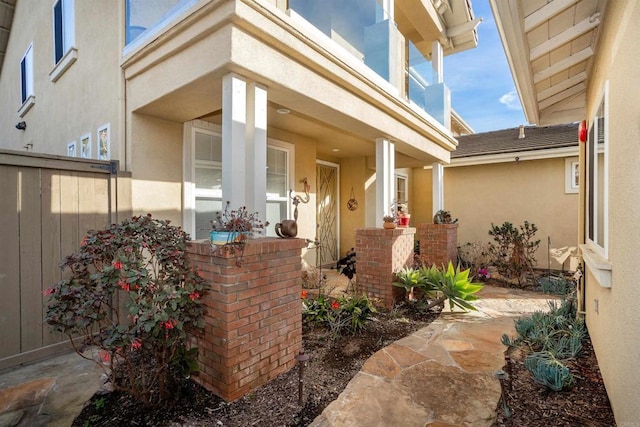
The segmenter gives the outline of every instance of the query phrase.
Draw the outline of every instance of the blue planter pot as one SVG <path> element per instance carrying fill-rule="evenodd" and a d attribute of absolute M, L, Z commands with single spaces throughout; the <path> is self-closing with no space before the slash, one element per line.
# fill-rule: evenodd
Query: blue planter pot
<path fill-rule="evenodd" d="M 239 242 L 243 241 L 247 239 L 249 233 L 245 232 L 239 232 L 219 231 L 211 230 L 210 233 L 210 240 L 212 244 L 217 245 L 223 245 L 227 243 Z"/>

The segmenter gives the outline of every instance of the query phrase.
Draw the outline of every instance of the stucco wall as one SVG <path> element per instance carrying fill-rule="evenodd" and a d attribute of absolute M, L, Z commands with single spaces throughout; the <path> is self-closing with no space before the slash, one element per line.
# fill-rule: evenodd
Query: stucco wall
<path fill-rule="evenodd" d="M 364 227 L 365 221 L 365 217 L 367 210 L 365 199 L 365 184 L 368 173 L 366 163 L 366 158 L 362 157 L 355 158 L 343 159 L 341 162 L 341 186 L 340 191 L 341 195 L 340 214 L 341 233 L 340 238 L 340 244 L 341 252 L 340 256 L 344 256 L 347 251 L 355 247 L 355 229 Z M 351 196 L 352 189 L 356 200 L 358 203 L 358 208 L 352 211 L 347 208 L 347 203 Z"/>
<path fill-rule="evenodd" d="M 605 81 L 609 80 L 609 234 L 608 242 L 612 281 L 610 289 L 600 287 L 595 277 L 588 273 L 586 277 L 586 321 L 618 426 L 640 425 L 640 411 L 636 390 L 640 389 L 640 336 L 635 330 L 640 321 L 638 283 L 638 262 L 640 251 L 640 170 L 637 163 L 640 158 L 640 109 L 635 101 L 640 97 L 640 88 L 637 77 L 640 66 L 637 43 L 640 38 L 640 27 L 636 24 L 640 18 L 640 3 L 636 1 L 608 2 L 593 78 L 589 83 L 587 119 L 591 118 L 598 105 Z"/>
<path fill-rule="evenodd" d="M 122 45 L 118 22 L 122 22 L 122 8 L 105 1 L 89 2 L 75 1 L 75 36 L 77 51 L 77 59 L 54 84 L 48 75 L 54 69 L 53 50 L 52 3 L 39 0 L 22 0 L 17 3 L 10 37 L 0 79 L 0 127 L 3 131 L 0 140 L 0 147 L 15 150 L 23 150 L 25 145 L 33 143 L 33 152 L 66 155 L 68 143 L 75 140 L 79 146 L 79 138 L 86 133 L 92 134 L 92 157 L 97 159 L 97 128 L 109 122 L 111 128 L 111 159 L 119 159 L 121 155 L 121 127 L 120 123 L 122 80 L 119 66 L 120 50 Z M 17 115 L 20 107 L 20 62 L 30 43 L 33 43 L 33 63 L 35 105 L 21 118 Z M 14 125 L 23 120 L 28 125 L 25 131 L 16 130 Z M 111 29 L 105 31 L 105 23 L 110 23 Z"/>
<path fill-rule="evenodd" d="M 453 217 L 459 219 L 458 240 L 459 244 L 478 241 L 488 242 L 492 240 L 488 233 L 492 223 L 499 226 L 508 221 L 518 227 L 526 220 L 538 227 L 537 238 L 541 240 L 540 247 L 536 255 L 538 266 L 547 268 L 547 236 L 551 237 L 551 247 L 576 246 L 577 238 L 578 204 L 578 194 L 565 194 L 565 160 L 561 158 L 483 165 L 445 168 L 444 177 L 444 207 L 451 212 Z M 420 200 L 420 204 L 414 203 L 414 211 L 418 222 L 413 224 L 432 221 L 431 175 L 433 170 L 422 170 L 416 169 L 414 175 L 414 192 L 419 189 L 415 198 Z M 552 268 L 562 268 L 552 258 Z"/>
<path fill-rule="evenodd" d="M 171 220 L 174 225 L 182 225 L 182 181 L 183 177 L 182 164 L 183 124 L 134 113 L 131 117 L 132 163 L 132 209 L 134 215 L 141 215 L 151 213 L 155 218 Z"/>

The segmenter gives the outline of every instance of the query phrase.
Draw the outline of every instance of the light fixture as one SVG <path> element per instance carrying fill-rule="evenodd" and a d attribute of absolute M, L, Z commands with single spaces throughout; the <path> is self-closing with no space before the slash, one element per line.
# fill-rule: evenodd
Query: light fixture
<path fill-rule="evenodd" d="M 15 125 L 16 129 L 21 130 L 26 130 L 27 126 L 25 121 L 21 121 Z"/>
<path fill-rule="evenodd" d="M 338 152 L 341 150 L 337 148 L 334 148 L 330 151 L 334 152 Z"/>
<path fill-rule="evenodd" d="M 278 114 L 280 114 L 285 115 L 290 113 L 291 111 L 289 109 L 285 108 L 280 108 L 276 110 Z"/>

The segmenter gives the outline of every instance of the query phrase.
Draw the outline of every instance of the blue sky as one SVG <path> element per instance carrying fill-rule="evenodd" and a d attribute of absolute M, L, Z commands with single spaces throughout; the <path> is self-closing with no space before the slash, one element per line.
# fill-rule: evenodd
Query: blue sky
<path fill-rule="evenodd" d="M 483 19 L 478 28 L 478 47 L 445 57 L 444 68 L 444 79 L 451 91 L 452 108 L 477 132 L 482 132 L 517 127 L 521 124 L 527 124 L 517 94 L 488 0 L 473 0 L 472 4 L 475 16 Z"/>

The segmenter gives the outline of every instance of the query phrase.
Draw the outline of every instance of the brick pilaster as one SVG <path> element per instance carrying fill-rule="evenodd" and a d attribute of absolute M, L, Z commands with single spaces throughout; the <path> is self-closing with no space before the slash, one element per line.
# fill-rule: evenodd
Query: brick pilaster
<path fill-rule="evenodd" d="M 395 273 L 404 267 L 410 267 L 413 263 L 413 253 L 415 228 L 408 227 L 391 229 L 373 228 L 359 229 L 355 230 L 357 262 L 357 285 L 370 297 L 379 299 L 380 303 L 387 307 L 392 307 L 395 302 L 403 297 L 404 291 L 392 285 Z"/>
<path fill-rule="evenodd" d="M 418 232 L 418 238 L 420 242 L 420 257 L 439 267 L 448 265 L 449 261 L 453 261 L 454 267 L 457 263 L 457 234 L 458 224 L 434 224 L 427 223 L 419 225 Z"/>
<path fill-rule="evenodd" d="M 301 249 L 306 245 L 302 239 L 259 238 L 247 241 L 240 266 L 236 265 L 237 258 L 232 254 L 212 253 L 209 241 L 194 241 L 189 244 L 187 250 L 191 263 L 201 270 L 201 274 L 211 285 L 211 289 L 202 299 L 207 308 L 205 332 L 191 339 L 199 349 L 200 372 L 194 379 L 226 401 L 232 401 L 237 399 L 293 367 L 302 342 L 301 299 Z"/>

